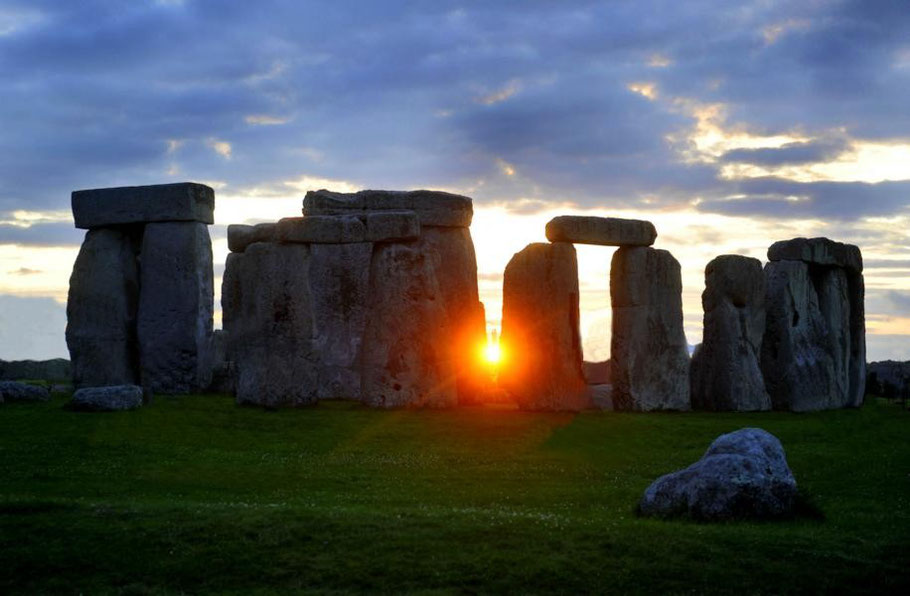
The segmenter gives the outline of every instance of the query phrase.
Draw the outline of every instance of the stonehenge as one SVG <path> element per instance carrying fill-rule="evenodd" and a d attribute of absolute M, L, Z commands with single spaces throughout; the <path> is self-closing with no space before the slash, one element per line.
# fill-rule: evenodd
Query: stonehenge
<path fill-rule="evenodd" d="M 139 385 L 156 393 L 179 394 L 202 390 L 209 385 L 211 373 L 211 345 L 213 325 L 212 254 L 207 225 L 213 223 L 214 191 L 206 185 L 189 183 L 73 191 L 72 210 L 76 227 L 88 230 L 73 269 L 68 296 L 66 340 L 71 356 L 75 388 L 127 385 Z"/>
<path fill-rule="evenodd" d="M 305 405 L 329 398 L 353 399 L 378 407 L 424 406 L 445 407 L 475 401 L 479 382 L 471 358 L 486 337 L 484 311 L 478 297 L 476 256 L 468 227 L 473 213 L 471 198 L 433 191 L 364 191 L 344 194 L 322 190 L 308 192 L 303 202 L 303 216 L 255 226 L 228 226 L 229 249 L 222 289 L 222 304 L 226 359 L 234 364 L 237 402 L 271 407 Z"/>
<path fill-rule="evenodd" d="M 254 225 L 229 225 L 221 297 L 223 330 L 213 332 L 213 258 L 208 226 L 214 222 L 214 190 L 198 183 L 178 184 L 73 191 L 72 206 L 75 225 L 87 231 L 70 279 L 66 331 L 74 385 L 88 403 L 122 393 L 132 405 L 142 393 L 183 394 L 208 390 L 233 393 L 238 403 L 270 408 L 309 405 L 324 399 L 351 399 L 377 408 L 480 405 L 490 391 L 507 394 L 521 410 L 570 411 L 597 408 L 624 410 L 801 411 L 860 406 L 866 377 L 863 266 L 860 248 L 822 238 L 797 238 L 772 244 L 766 264 L 741 255 L 718 255 L 705 268 L 703 339 L 690 358 L 683 326 L 681 264 L 668 251 L 653 248 L 658 232 L 650 221 L 565 215 L 545 224 L 546 243 L 532 243 L 514 255 L 504 270 L 501 344 L 506 357 L 493 375 L 476 361 L 486 341 L 486 315 L 478 293 L 477 261 L 470 229 L 474 211 L 471 198 L 444 192 L 368 190 L 352 193 L 309 191 L 303 200 L 302 215 Z M 615 247 L 610 272 L 612 326 L 610 359 L 595 366 L 582 360 L 578 269 L 575 244 Z"/>

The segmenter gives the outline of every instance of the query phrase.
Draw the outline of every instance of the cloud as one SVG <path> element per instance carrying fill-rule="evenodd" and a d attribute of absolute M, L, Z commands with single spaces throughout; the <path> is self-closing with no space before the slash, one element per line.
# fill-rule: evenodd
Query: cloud
<path fill-rule="evenodd" d="M 0 245 L 13 245 L 43 247 L 62 246 L 77 246 L 81 244 L 85 231 L 75 229 L 72 223 L 45 223 L 28 226 L 23 226 L 8 224 L 0 224 Z"/>
<path fill-rule="evenodd" d="M 7 272 L 12 275 L 25 276 L 39 274 L 43 272 L 40 270 L 32 269 L 24 267 L 20 267 L 19 269 Z"/>
<path fill-rule="evenodd" d="M 836 158 L 848 149 L 849 145 L 845 139 L 823 139 L 815 141 L 788 143 L 775 148 L 737 149 L 726 152 L 719 158 L 724 163 L 743 163 L 764 166 L 777 166 L 795 164 L 802 164 L 828 161 Z"/>

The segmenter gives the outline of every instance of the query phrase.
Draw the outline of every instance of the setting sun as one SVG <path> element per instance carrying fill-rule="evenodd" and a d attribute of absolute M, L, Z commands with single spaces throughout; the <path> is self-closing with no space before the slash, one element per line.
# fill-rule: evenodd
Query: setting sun
<path fill-rule="evenodd" d="M 485 361 L 491 364 L 497 364 L 501 361 L 502 355 L 501 349 L 498 343 L 489 342 L 483 349 L 483 357 Z"/>

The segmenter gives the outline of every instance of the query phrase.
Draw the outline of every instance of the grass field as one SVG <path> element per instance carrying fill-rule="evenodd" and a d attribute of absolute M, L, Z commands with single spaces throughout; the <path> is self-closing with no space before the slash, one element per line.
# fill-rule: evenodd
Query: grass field
<path fill-rule="evenodd" d="M 315 408 L 272 412 L 237 407 L 225 395 L 157 399 L 153 405 L 132 413 L 88 414 L 65 411 L 60 397 L 49 403 L 0 405 L 0 593 L 280 593 L 300 591 L 751 593 L 824 592 L 910 593 L 910 411 L 872 400 L 863 409 L 804 414 L 539 414 L 481 407 L 449 411 L 375 411 L 347 403 L 324 403 Z M 633 507 L 652 479 L 697 460 L 716 435 L 747 426 L 760 426 L 781 438 L 803 495 L 825 516 L 774 522 L 712 525 L 636 518 Z"/>

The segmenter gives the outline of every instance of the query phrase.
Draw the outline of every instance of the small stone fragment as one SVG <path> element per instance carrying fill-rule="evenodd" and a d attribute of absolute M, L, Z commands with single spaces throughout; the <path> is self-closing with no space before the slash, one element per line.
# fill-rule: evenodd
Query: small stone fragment
<path fill-rule="evenodd" d="M 657 235 L 654 225 L 650 222 L 641 220 L 586 216 L 557 216 L 546 224 L 546 238 L 552 242 L 569 242 L 579 244 L 588 244 L 610 246 L 649 246 L 653 244 Z"/>
<path fill-rule="evenodd" d="M 50 393 L 47 388 L 14 381 L 0 381 L 0 395 L 7 402 L 19 401 L 36 402 L 50 401 Z"/>
<path fill-rule="evenodd" d="M 143 403 L 143 391 L 141 387 L 134 385 L 120 385 L 114 386 L 84 388 L 77 390 L 73 395 L 68 407 L 72 410 L 98 412 L 132 410 L 141 407 Z"/>
<path fill-rule="evenodd" d="M 214 192 L 212 188 L 201 184 L 186 182 L 173 184 L 80 190 L 72 192 L 72 208 L 76 228 L 91 229 L 108 226 L 149 222 L 180 221 L 190 221 L 214 224 Z"/>

